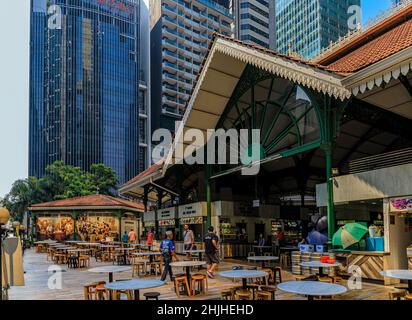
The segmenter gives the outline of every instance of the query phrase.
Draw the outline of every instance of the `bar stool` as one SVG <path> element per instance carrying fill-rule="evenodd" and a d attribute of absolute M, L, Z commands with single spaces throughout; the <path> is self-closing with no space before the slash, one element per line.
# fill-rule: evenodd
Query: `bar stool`
<path fill-rule="evenodd" d="M 235 296 L 236 300 L 251 300 L 252 298 L 252 294 L 250 290 L 246 289 L 240 289 L 235 292 Z"/>
<path fill-rule="evenodd" d="M 187 275 L 178 275 L 180 276 L 176 276 L 174 280 L 175 291 L 178 297 L 180 297 L 180 287 L 184 287 L 182 288 L 187 290 L 186 291 L 188 294 L 188 296 L 191 296 L 191 291 L 189 287 L 188 280 L 186 276 Z"/>
<path fill-rule="evenodd" d="M 233 288 L 228 288 L 230 289 L 225 289 L 221 290 L 221 299 L 224 300 L 233 300 L 233 297 L 234 293 Z"/>
<path fill-rule="evenodd" d="M 99 282 L 89 283 L 85 285 L 84 286 L 84 299 L 87 300 L 94 300 L 94 299 L 96 296 L 96 290 L 97 286 L 101 285 L 105 285 L 106 282 L 105 281 L 101 281 Z"/>
<path fill-rule="evenodd" d="M 262 291 L 257 291 L 256 294 L 256 300 L 271 300 L 271 294 L 270 292 Z"/>
<path fill-rule="evenodd" d="M 198 291 L 202 293 L 202 294 L 206 294 L 208 291 L 208 283 L 207 276 L 202 274 L 196 274 L 191 276 L 191 290 L 193 295 L 196 295 L 196 287 L 198 287 Z"/>
<path fill-rule="evenodd" d="M 78 258 L 79 264 L 79 268 L 85 267 L 84 268 L 89 266 L 90 261 L 90 257 L 88 256 L 81 256 Z"/>
<path fill-rule="evenodd" d="M 261 291 L 259 292 L 265 292 L 269 294 L 271 298 L 271 300 L 275 300 L 275 298 L 276 288 L 271 286 L 262 286 L 260 287 Z"/>
<path fill-rule="evenodd" d="M 142 276 L 146 275 L 146 261 L 144 260 L 136 260 L 133 264 L 132 277 L 139 276 L 144 275 Z"/>
<path fill-rule="evenodd" d="M 406 298 L 407 291 L 405 290 L 398 289 L 394 288 L 396 289 L 391 289 L 389 292 L 389 299 L 392 300 L 401 300 L 401 298 Z"/>
<path fill-rule="evenodd" d="M 277 267 L 273 268 L 273 280 L 275 284 L 278 283 L 282 283 L 282 271 L 280 267 Z M 279 278 L 279 282 L 277 281 Z"/>
<path fill-rule="evenodd" d="M 283 269 L 287 269 L 289 266 L 291 262 L 290 257 L 290 255 L 286 252 L 280 254 L 280 265 Z"/>
<path fill-rule="evenodd" d="M 144 295 L 143 295 L 146 299 L 147 300 L 159 300 L 160 293 L 158 292 L 146 292 L 148 293 L 144 293 Z"/>

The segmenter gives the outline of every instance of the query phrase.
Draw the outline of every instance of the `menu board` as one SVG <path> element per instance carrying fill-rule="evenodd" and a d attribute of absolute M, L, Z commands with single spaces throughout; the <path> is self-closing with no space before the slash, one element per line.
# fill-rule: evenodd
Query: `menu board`
<path fill-rule="evenodd" d="M 198 217 L 207 216 L 207 206 L 206 202 L 197 202 L 199 203 L 195 203 L 186 205 L 182 205 L 178 207 L 178 214 L 179 218 L 194 217 Z"/>
<path fill-rule="evenodd" d="M 108 237 L 112 237 L 119 232 L 119 221 L 117 217 L 113 216 L 79 216 L 77 224 L 77 230 L 78 234 L 82 240 L 87 241 L 98 241 L 106 239 Z"/>
<path fill-rule="evenodd" d="M 172 208 L 161 209 L 157 210 L 157 218 L 159 221 L 164 220 L 175 219 L 176 217 L 176 208 L 174 207 L 170 207 Z"/>
<path fill-rule="evenodd" d="M 36 226 L 37 237 L 39 240 L 48 239 L 65 240 L 71 237 L 74 233 L 74 221 L 72 217 L 68 216 L 48 216 L 43 217 L 39 216 L 41 217 L 37 217 Z"/>

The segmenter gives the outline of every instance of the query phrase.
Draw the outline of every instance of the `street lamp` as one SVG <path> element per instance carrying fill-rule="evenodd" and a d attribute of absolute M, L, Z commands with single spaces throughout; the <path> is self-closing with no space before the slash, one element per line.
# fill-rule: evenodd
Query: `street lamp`
<path fill-rule="evenodd" d="M 7 223 L 10 217 L 10 215 L 9 211 L 5 208 L 0 208 L 0 301 L 3 300 L 3 264 L 2 260 L 3 256 L 3 249 L 2 245 L 3 235 L 3 228 L 2 226 Z"/>

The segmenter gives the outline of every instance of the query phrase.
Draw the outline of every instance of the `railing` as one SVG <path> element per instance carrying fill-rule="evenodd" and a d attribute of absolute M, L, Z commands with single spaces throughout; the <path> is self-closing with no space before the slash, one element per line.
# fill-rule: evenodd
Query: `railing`
<path fill-rule="evenodd" d="M 364 172 L 379 169 L 385 168 L 407 164 L 412 162 L 412 148 L 409 148 L 368 157 L 356 160 L 349 161 L 349 173 L 351 174 Z"/>

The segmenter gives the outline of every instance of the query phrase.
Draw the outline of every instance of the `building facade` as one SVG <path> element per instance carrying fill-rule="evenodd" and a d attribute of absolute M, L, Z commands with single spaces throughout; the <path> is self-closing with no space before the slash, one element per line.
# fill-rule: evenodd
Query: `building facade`
<path fill-rule="evenodd" d="M 275 49 L 275 1 L 263 0 L 239 0 L 233 2 L 233 8 L 235 19 L 235 34 L 236 38 L 246 42 L 252 43 L 267 48 Z"/>
<path fill-rule="evenodd" d="M 200 70 L 201 64 L 215 32 L 231 36 L 233 19 L 231 12 L 231 0 L 196 0 L 192 1 L 176 0 L 151 1 L 151 63 L 152 93 L 152 129 L 167 128 L 173 131 L 175 127 L 175 121 L 181 120 L 195 80 Z"/>
<path fill-rule="evenodd" d="M 360 0 L 276 0 L 275 5 L 276 33 L 276 49 L 280 52 L 286 54 L 297 54 L 306 59 L 311 59 L 318 55 L 322 48 L 328 47 L 330 43 L 335 41 L 341 36 L 346 35 L 349 31 L 348 22 L 349 18 L 348 9 L 351 5 L 356 5 L 360 6 Z"/>
<path fill-rule="evenodd" d="M 31 0 L 30 83 L 30 106 L 29 171 L 30 176 L 42 177 L 47 165 L 57 160 L 88 170 L 91 164 L 102 163 L 114 169 L 121 183 L 133 177 L 147 165 L 141 163 L 144 159 L 138 156 L 142 131 L 139 126 L 148 115 L 143 112 L 145 108 L 138 92 L 144 92 L 144 85 L 139 86 L 140 80 L 147 83 L 147 79 L 141 78 L 139 45 L 140 37 L 140 0 Z"/>

